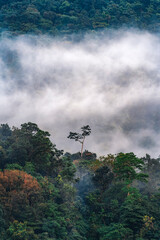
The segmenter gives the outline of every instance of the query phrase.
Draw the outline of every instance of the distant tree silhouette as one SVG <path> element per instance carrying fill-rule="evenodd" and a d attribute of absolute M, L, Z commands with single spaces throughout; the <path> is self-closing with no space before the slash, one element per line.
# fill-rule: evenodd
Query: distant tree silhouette
<path fill-rule="evenodd" d="M 73 139 L 76 141 L 80 142 L 81 144 L 81 156 L 82 158 L 84 144 L 85 138 L 85 137 L 90 135 L 91 133 L 91 129 L 89 125 L 88 125 L 81 127 L 81 129 L 82 133 L 70 132 L 68 138 Z"/>

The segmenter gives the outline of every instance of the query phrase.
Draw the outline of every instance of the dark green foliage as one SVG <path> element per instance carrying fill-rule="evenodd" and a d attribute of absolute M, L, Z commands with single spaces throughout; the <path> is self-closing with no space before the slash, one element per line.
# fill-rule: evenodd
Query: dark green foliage
<path fill-rule="evenodd" d="M 74 180 L 74 176 L 76 169 L 70 157 L 70 155 L 62 156 L 62 151 L 59 151 L 52 143 L 49 138 L 50 134 L 38 128 L 37 124 L 29 123 L 22 124 L 20 129 L 14 127 L 11 131 L 8 125 L 1 125 L 1 130 L 0 140 L 5 148 L 1 148 L 3 160 L 0 162 L 1 168 L 5 168 L 7 172 L 1 173 L 0 194 L 0 201 L 2 205 L 0 209 L 0 231 L 5 240 L 27 240 L 31 239 L 35 240 L 40 239 L 46 240 L 53 239 L 59 240 L 82 239 L 86 240 L 85 235 L 87 226 L 80 212 L 76 207 L 75 198 L 75 188 L 71 184 Z M 39 183 L 33 182 L 33 178 L 26 174 L 31 174 L 37 179 Z M 1 131 L 6 127 L 7 131 Z M 22 176 L 26 176 L 23 181 Z M 3 174 L 6 176 L 3 180 Z M 23 174 L 18 176 L 15 174 Z"/>
<path fill-rule="evenodd" d="M 5 240 L 104 240 L 159 240 L 160 232 L 160 194 L 153 183 L 155 178 L 151 176 L 156 174 L 156 182 L 158 179 L 159 159 L 153 159 L 148 155 L 142 159 L 137 158 L 133 153 L 110 155 L 96 159 L 96 154 L 87 151 L 83 152 L 82 159 L 80 153 L 73 154 L 67 153 L 63 155 L 63 152 L 58 150 L 49 138 L 49 133 L 39 129 L 37 125 L 33 123 L 25 123 L 19 128 L 10 129 L 8 125 L 3 124 L 0 128 L 0 167 L 1 165 L 0 177 L 0 239 Z M 146 173 L 149 173 L 149 181 L 154 190 L 148 192 L 139 186 L 147 177 Z M 90 5 L 89 1 L 84 4 L 86 10 Z M 67 9 L 70 7 L 66 1 L 63 7 Z"/>
<path fill-rule="evenodd" d="M 133 182 L 133 180 L 148 181 L 145 179 L 149 176 L 140 172 L 140 173 L 137 171 L 142 170 L 144 163 L 143 161 L 135 156 L 134 153 L 129 153 L 123 154 L 125 153 L 119 153 L 115 158 L 113 170 L 116 175 L 116 178 L 120 180 L 126 181 L 129 184 Z"/>
<path fill-rule="evenodd" d="M 5 168 L 6 169 L 12 170 L 15 169 L 19 170 L 23 170 L 23 167 L 20 165 L 16 163 L 12 163 L 14 164 L 7 164 Z"/>
<path fill-rule="evenodd" d="M 94 183 L 98 186 L 104 190 L 106 189 L 108 185 L 112 182 L 114 176 L 113 174 L 109 168 L 110 167 L 104 166 L 103 166 L 99 168 L 95 171 L 95 174 L 93 178 Z"/>
<path fill-rule="evenodd" d="M 11 130 L 8 124 L 1 124 L 0 129 L 0 136 L 1 142 L 2 142 L 7 139 L 7 137 L 11 136 L 12 131 Z"/>
<path fill-rule="evenodd" d="M 113 225 L 113 223 L 108 226 L 104 226 L 99 229 L 100 238 L 98 239 L 103 240 L 110 239 L 114 240 L 118 240 L 127 239 L 125 240 L 133 239 L 133 237 L 132 230 L 128 228 L 126 228 L 126 226 L 120 223 L 114 223 Z"/>
<path fill-rule="evenodd" d="M 85 136 L 89 136 L 91 133 L 91 129 L 89 125 L 88 125 L 81 127 L 82 134 L 81 132 L 81 134 L 74 132 L 70 132 L 69 136 L 68 137 L 68 138 L 73 139 L 76 141 L 80 141 L 81 143 L 81 138 L 82 140 Z"/>
<path fill-rule="evenodd" d="M 27 224 L 27 222 L 21 223 L 23 222 L 14 221 L 14 222 L 10 224 L 9 228 L 7 230 L 7 234 L 9 238 L 9 239 L 16 240 L 28 240 L 32 238 L 33 239 L 35 239 L 35 237 L 33 229 L 28 227 Z"/>
<path fill-rule="evenodd" d="M 87 161 L 91 161 L 89 162 L 96 160 L 97 156 L 96 153 L 88 152 L 90 151 L 85 150 L 83 153 L 82 158 Z"/>
<path fill-rule="evenodd" d="M 160 160 L 159 158 L 155 159 L 150 157 L 150 155 L 146 154 L 147 155 L 143 158 L 141 159 L 143 160 L 145 164 L 143 170 L 143 172 L 148 174 L 148 182 L 143 184 L 137 183 L 136 186 L 140 188 L 140 189 L 143 193 L 147 193 L 151 194 L 158 190 L 160 185 L 159 173 L 160 171 Z"/>
<path fill-rule="evenodd" d="M 149 29 L 154 31 L 159 28 L 160 14 L 159 16 L 160 8 L 160 4 L 159 0 L 150 1 L 150 0 L 145 1 L 139 0 L 135 1 L 127 0 L 89 0 L 85 1 L 75 0 L 62 0 L 58 1 L 48 0 L 16 0 L 12 1 L 10 0 L 6 1 L 0 0 L 0 26 L 2 30 L 8 30 L 15 34 L 22 33 L 34 33 L 38 34 L 45 33 L 53 34 L 62 33 L 71 33 L 79 31 L 100 29 L 105 28 L 119 27 L 125 25 L 127 26 L 138 27 L 142 29 Z"/>
<path fill-rule="evenodd" d="M 62 170 L 58 173 L 61 175 L 64 180 L 68 181 L 72 181 L 74 177 L 76 170 L 75 166 L 74 166 L 72 161 L 70 157 L 69 156 L 67 157 L 65 156 L 61 158 L 61 164 Z"/>
<path fill-rule="evenodd" d="M 13 128 L 13 129 L 10 133 L 5 142 L 5 148 L 6 150 L 4 155 L 3 150 L 2 148 L 1 152 L 2 150 L 2 159 L 0 167 L 3 168 L 8 165 L 6 164 L 12 164 L 16 163 L 25 168 L 25 165 L 30 163 L 30 165 L 32 164 L 36 171 L 44 175 L 45 174 L 56 174 L 55 165 L 53 169 L 53 163 L 57 162 L 60 155 L 62 155 L 62 151 L 57 150 L 55 146 L 51 142 L 49 138 L 50 134 L 48 132 L 40 130 L 36 124 L 32 123 L 28 123 L 22 124 L 20 129 L 17 128 Z"/>
<path fill-rule="evenodd" d="M 124 223 L 128 228 L 132 230 L 134 235 L 138 234 L 143 225 L 143 217 L 147 214 L 146 209 L 144 206 L 142 196 L 136 191 L 127 196 L 127 197 L 124 202 L 121 206 L 120 213 L 120 222 Z"/>
<path fill-rule="evenodd" d="M 1 205 L 0 206 L 0 235 L 2 239 L 3 240 L 5 235 L 5 222 L 3 209 Z"/>
<path fill-rule="evenodd" d="M 156 204 L 152 202 L 153 196 L 150 199 L 146 196 L 141 194 L 138 189 L 134 188 L 131 184 L 135 179 L 142 181 L 146 179 L 146 175 L 143 174 L 139 171 L 144 167 L 144 162 L 136 157 L 133 153 L 124 154 L 120 153 L 111 161 L 105 161 L 106 158 L 102 158 L 102 163 L 101 161 L 97 161 L 93 168 L 97 167 L 95 174 L 93 178 L 97 179 L 97 190 L 93 193 L 89 194 L 87 198 L 87 205 L 89 214 L 89 226 L 88 237 L 90 240 L 99 239 L 97 240 L 113 239 L 117 240 L 126 239 L 126 240 L 130 239 L 134 240 L 143 239 L 157 239 L 158 234 L 157 234 L 155 229 L 158 229 L 159 222 L 159 218 L 155 213 L 156 209 L 159 213 L 159 208 Z M 114 177 L 110 178 L 109 174 L 114 173 Z M 112 183 L 108 185 L 108 181 L 112 179 L 113 178 Z M 105 182 L 107 186 L 102 187 Z M 107 178 L 105 181 L 105 174 Z"/>

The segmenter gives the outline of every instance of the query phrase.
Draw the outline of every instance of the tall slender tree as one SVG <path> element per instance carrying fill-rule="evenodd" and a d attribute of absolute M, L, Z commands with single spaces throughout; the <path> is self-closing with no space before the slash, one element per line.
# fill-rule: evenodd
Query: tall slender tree
<path fill-rule="evenodd" d="M 88 125 L 81 127 L 81 129 L 82 133 L 70 132 L 68 138 L 73 139 L 76 141 L 80 142 L 81 144 L 81 158 L 83 154 L 83 152 L 84 142 L 87 135 L 88 137 L 91 133 L 91 129 L 89 125 Z"/>

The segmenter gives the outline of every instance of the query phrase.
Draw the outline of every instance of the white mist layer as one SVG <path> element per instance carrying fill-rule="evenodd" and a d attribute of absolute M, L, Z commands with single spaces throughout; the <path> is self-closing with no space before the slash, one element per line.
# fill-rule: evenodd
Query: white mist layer
<path fill-rule="evenodd" d="M 133 31 L 120 31 L 116 33 L 109 34 L 103 33 L 99 37 L 87 36 L 82 40 L 78 42 L 71 42 L 60 39 L 53 39 L 46 37 L 39 39 L 32 37 L 20 37 L 13 39 L 1 39 L 0 46 L 0 122 L 18 126 L 22 123 L 30 121 L 37 123 L 39 127 L 49 131 L 51 133 L 53 142 L 56 143 L 57 147 L 66 151 L 74 152 L 80 150 L 80 146 L 78 142 L 67 139 L 69 131 L 80 131 L 81 126 L 89 124 L 92 130 L 92 135 L 86 138 L 86 144 L 85 148 L 101 155 L 110 153 L 127 152 L 133 151 L 137 155 L 142 156 L 147 153 L 157 157 L 160 153 L 160 60 L 160 37 L 146 32 L 139 32 Z"/>

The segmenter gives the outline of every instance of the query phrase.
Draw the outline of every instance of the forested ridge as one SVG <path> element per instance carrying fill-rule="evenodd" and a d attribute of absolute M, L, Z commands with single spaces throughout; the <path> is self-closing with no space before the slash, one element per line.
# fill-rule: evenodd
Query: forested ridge
<path fill-rule="evenodd" d="M 160 240 L 160 234 L 160 158 L 154 159 L 149 155 L 139 158 L 133 152 L 113 154 L 98 157 L 96 153 L 85 150 L 84 136 L 89 136 L 91 132 L 89 125 L 82 128 L 84 134 L 70 132 L 68 138 L 80 142 L 81 151 L 77 153 L 64 152 L 63 149 L 57 149 L 56 145 L 51 141 L 49 132 L 39 128 L 35 122 L 24 123 L 19 127 L 12 127 L 7 124 L 0 124 L 0 240 L 129 240 Z M 158 33 L 160 25 L 160 0 L 0 0 L 0 33 L 17 36 L 23 34 L 31 34 L 38 35 L 47 34 L 51 36 L 77 34 L 79 39 L 79 33 L 92 32 L 104 29 L 136 28 Z M 11 68 L 11 75 L 14 75 L 14 59 L 7 57 L 8 64 Z M 6 78 L 1 76 L 5 83 Z"/>
<path fill-rule="evenodd" d="M 60 1 L 52 0 L 0 0 L 0 25 L 1 31 L 7 31 L 14 34 L 31 33 L 39 34 L 44 33 L 55 35 L 62 33 L 66 34 L 69 33 L 74 33 L 89 30 L 95 30 L 105 28 L 118 28 L 123 26 L 132 27 L 136 27 L 141 29 L 145 29 L 153 31 L 157 31 L 159 29 L 160 15 L 160 1 L 158 0 L 108 0 L 58 0 Z"/>
<path fill-rule="evenodd" d="M 67 153 L 57 149 L 55 145 L 50 141 L 50 134 L 46 131 L 41 130 L 35 123 L 28 123 L 22 124 L 20 128 L 15 127 L 11 128 L 6 124 L 1 124 L 0 129 L 0 230 L 1 240 L 28 240 L 32 239 L 53 240 L 111 240 L 134 239 L 138 240 L 149 239 L 159 239 L 160 233 L 160 195 L 159 190 L 160 179 L 159 175 L 160 165 L 160 159 L 153 159 L 148 155 L 141 159 L 136 157 L 134 153 L 121 153 L 114 155 L 110 154 L 99 158 L 95 154 L 85 150 L 81 156 L 80 152 L 75 154 Z"/>

